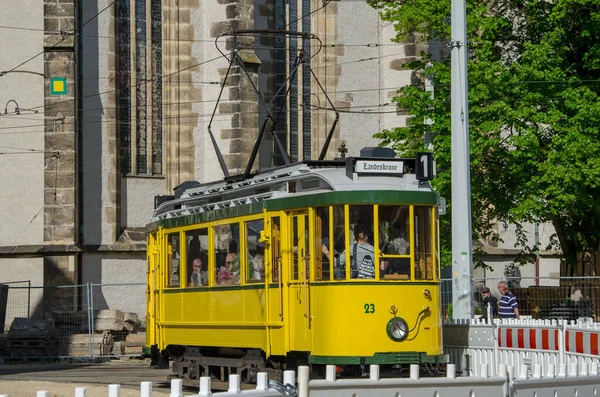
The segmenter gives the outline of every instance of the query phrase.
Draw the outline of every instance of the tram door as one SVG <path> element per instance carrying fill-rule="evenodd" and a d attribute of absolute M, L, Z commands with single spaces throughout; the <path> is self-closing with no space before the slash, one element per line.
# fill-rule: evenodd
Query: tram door
<path fill-rule="evenodd" d="M 147 301 L 147 311 L 146 315 L 147 321 L 147 336 L 146 345 L 152 345 L 159 343 L 160 337 L 158 327 L 157 318 L 160 309 L 159 300 L 159 271 L 161 239 L 158 233 L 153 233 L 148 236 L 147 265 L 147 283 L 146 287 Z"/>
<path fill-rule="evenodd" d="M 289 299 L 290 305 L 290 319 L 292 322 L 288 328 L 290 333 L 291 350 L 302 351 L 311 351 L 312 347 L 310 306 L 310 280 L 309 265 L 310 261 L 309 250 L 309 217 L 307 211 L 297 211 L 289 214 L 288 218 L 289 222 L 289 243 L 291 248 L 290 259 L 290 285 L 289 289 L 290 293 Z"/>

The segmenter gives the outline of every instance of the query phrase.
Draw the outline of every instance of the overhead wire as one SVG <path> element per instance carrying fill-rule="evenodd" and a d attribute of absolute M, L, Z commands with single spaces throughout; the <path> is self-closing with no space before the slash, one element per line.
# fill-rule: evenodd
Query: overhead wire
<path fill-rule="evenodd" d="M 49 49 L 51 49 L 57 46 L 68 38 L 79 34 L 75 31 L 70 33 L 68 32 L 62 32 L 59 34 L 63 35 L 62 39 L 40 52 L 24 61 L 6 72 L 6 74 L 16 70 L 18 68 L 26 64 L 39 56 L 44 54 Z M 95 19 L 106 10 L 112 6 L 116 2 L 112 0 L 112 2 L 80 26 L 82 28 Z"/>

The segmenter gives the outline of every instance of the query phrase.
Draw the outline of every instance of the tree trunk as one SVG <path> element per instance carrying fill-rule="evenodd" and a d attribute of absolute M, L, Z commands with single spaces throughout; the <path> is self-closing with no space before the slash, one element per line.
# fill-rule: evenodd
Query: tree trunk
<path fill-rule="evenodd" d="M 564 261 L 561 265 L 561 276 L 576 276 L 577 256 L 576 247 L 573 241 L 570 241 L 566 233 L 564 222 L 562 218 L 558 215 L 552 216 L 552 222 L 558 237 L 563 255 Z"/>

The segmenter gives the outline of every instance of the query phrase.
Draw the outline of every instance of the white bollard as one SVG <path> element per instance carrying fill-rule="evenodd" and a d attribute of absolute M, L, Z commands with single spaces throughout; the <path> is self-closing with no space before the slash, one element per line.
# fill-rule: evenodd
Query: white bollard
<path fill-rule="evenodd" d="M 489 377 L 488 372 L 488 365 L 486 364 L 481 364 L 480 367 L 480 377 L 487 378 Z"/>
<path fill-rule="evenodd" d="M 534 367 L 533 375 L 532 377 L 538 379 L 542 377 L 542 366 L 538 364 L 537 363 Z"/>
<path fill-rule="evenodd" d="M 269 382 L 268 373 L 264 372 L 261 372 L 257 373 L 257 381 L 256 390 L 259 391 L 268 391 L 269 389 Z"/>
<path fill-rule="evenodd" d="M 111 397 L 120 397 L 120 385 L 118 384 L 110 384 L 108 387 L 108 396 Z"/>
<path fill-rule="evenodd" d="M 212 396 L 211 385 L 211 378 L 209 377 L 201 377 L 199 383 L 199 397 L 207 397 Z"/>
<path fill-rule="evenodd" d="M 140 396 L 143 397 L 151 397 L 152 395 L 152 382 L 148 381 L 143 381 L 145 382 L 141 382 L 141 391 Z"/>
<path fill-rule="evenodd" d="M 447 370 L 446 377 L 451 379 L 455 379 L 456 377 L 456 365 L 454 364 L 447 364 Z"/>
<path fill-rule="evenodd" d="M 77 387 L 75 390 L 75 397 L 87 397 L 87 389 L 84 387 Z"/>
<path fill-rule="evenodd" d="M 336 380 L 336 366 L 334 365 L 327 365 L 326 368 L 326 380 L 332 382 Z"/>
<path fill-rule="evenodd" d="M 170 397 L 183 397 L 182 386 L 182 379 L 172 379 L 170 384 L 171 388 Z"/>
<path fill-rule="evenodd" d="M 298 369 L 298 397 L 308 397 L 309 393 L 308 389 L 309 377 L 309 367 L 307 366 L 300 366 Z"/>
<path fill-rule="evenodd" d="M 511 383 L 514 381 L 515 377 L 515 370 L 516 370 L 514 366 L 508 365 L 507 366 L 507 371 L 510 384 Z"/>
<path fill-rule="evenodd" d="M 558 377 L 566 377 L 566 365 L 565 363 L 561 363 L 559 364 Z"/>
<path fill-rule="evenodd" d="M 240 375 L 236 374 L 230 374 L 229 377 L 229 387 L 228 392 L 231 393 L 241 393 L 241 382 Z"/>
<path fill-rule="evenodd" d="M 498 371 L 498 376 L 505 378 L 507 378 L 508 374 L 508 372 L 506 364 L 499 364 L 497 369 Z"/>
<path fill-rule="evenodd" d="M 421 379 L 420 378 L 420 372 L 419 374 L 420 368 L 418 364 L 411 364 L 410 367 L 410 379 L 417 380 Z"/>
<path fill-rule="evenodd" d="M 49 397 L 49 392 L 47 391 L 37 391 L 36 393 L 36 397 Z"/>
<path fill-rule="evenodd" d="M 577 363 L 572 363 L 570 364 L 569 377 L 577 377 L 578 375 L 578 367 Z"/>
<path fill-rule="evenodd" d="M 597 362 L 593 361 L 589 363 L 590 369 L 589 367 L 589 371 L 590 375 L 594 376 L 598 376 L 598 366 Z"/>
<path fill-rule="evenodd" d="M 370 365 L 370 379 L 376 381 L 380 379 L 380 370 L 379 365 Z"/>
<path fill-rule="evenodd" d="M 582 362 L 580 366 L 579 372 L 580 376 L 588 376 L 588 365 L 586 362 Z"/>
<path fill-rule="evenodd" d="M 519 379 L 528 379 L 528 367 L 526 364 L 523 364 L 520 366 Z"/>
<path fill-rule="evenodd" d="M 556 364 L 548 364 L 547 372 L 546 377 L 549 378 L 555 378 L 556 375 L 555 370 L 556 372 L 555 365 Z"/>
<path fill-rule="evenodd" d="M 296 378 L 295 371 L 291 370 L 285 370 L 283 374 L 283 384 L 286 385 L 290 385 L 295 386 L 296 384 Z"/>

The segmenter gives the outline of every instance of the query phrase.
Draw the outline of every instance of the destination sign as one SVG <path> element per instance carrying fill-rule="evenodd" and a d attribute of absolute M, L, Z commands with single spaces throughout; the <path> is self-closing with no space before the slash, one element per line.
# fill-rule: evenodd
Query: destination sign
<path fill-rule="evenodd" d="M 380 173 L 391 174 L 403 174 L 403 161 L 392 161 L 370 160 L 357 160 L 355 166 L 355 172 L 360 173 L 375 173 L 382 174 Z"/>

